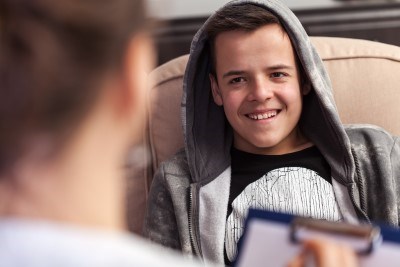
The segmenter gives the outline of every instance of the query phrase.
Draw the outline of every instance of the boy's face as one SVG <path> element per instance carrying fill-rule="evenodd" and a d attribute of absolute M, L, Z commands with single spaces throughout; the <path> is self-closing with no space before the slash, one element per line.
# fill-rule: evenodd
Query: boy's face
<path fill-rule="evenodd" d="M 211 85 L 215 104 L 223 106 L 227 118 L 234 131 L 234 144 L 236 148 L 247 152 L 259 154 L 283 154 L 295 151 L 307 142 L 298 130 L 298 123 L 302 109 L 302 95 L 308 93 L 308 89 L 302 89 L 294 51 L 288 36 L 279 25 L 273 24 L 264 26 L 251 32 L 239 31 L 230 31 L 219 34 L 215 40 L 216 77 L 210 75 Z"/>

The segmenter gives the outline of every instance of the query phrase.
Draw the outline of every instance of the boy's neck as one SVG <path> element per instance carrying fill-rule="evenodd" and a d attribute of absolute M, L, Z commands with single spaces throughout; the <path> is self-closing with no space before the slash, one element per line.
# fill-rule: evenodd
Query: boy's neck
<path fill-rule="evenodd" d="M 238 145 L 234 142 L 234 147 L 239 150 L 250 153 L 254 154 L 265 155 L 280 155 L 297 152 L 313 146 L 314 144 L 307 138 L 303 135 L 299 129 L 295 129 L 295 138 L 291 140 L 284 143 L 280 143 L 272 147 L 254 147 L 251 151 Z"/>

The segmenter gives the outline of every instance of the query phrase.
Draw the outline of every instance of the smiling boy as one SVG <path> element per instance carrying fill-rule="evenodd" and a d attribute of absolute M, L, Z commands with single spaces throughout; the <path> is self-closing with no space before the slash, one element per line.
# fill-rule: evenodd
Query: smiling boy
<path fill-rule="evenodd" d="M 262 1 L 232 1 L 211 16 L 193 39 L 190 56 L 185 75 L 182 108 L 185 148 L 168 161 L 162 164 L 154 178 L 150 194 L 145 225 L 145 235 L 156 242 L 201 257 L 207 261 L 230 264 L 236 257 L 236 245 L 243 231 L 243 222 L 250 207 L 294 214 L 321 219 L 352 222 L 379 220 L 395 225 L 399 225 L 399 202 L 400 150 L 399 141 L 381 129 L 373 126 L 343 126 L 336 111 L 329 79 L 322 62 L 297 18 L 286 6 L 275 0 Z M 369 184 L 380 188 L 378 192 Z"/>
<path fill-rule="evenodd" d="M 304 86 L 300 82 L 300 74 L 293 49 L 289 38 L 281 26 L 275 23 L 263 26 L 250 32 L 242 30 L 222 32 L 214 40 L 216 73 L 210 75 L 213 97 L 216 104 L 223 107 L 226 117 L 233 129 L 234 148 L 254 154 L 275 155 L 284 154 L 304 149 L 312 145 L 303 135 L 297 125 L 301 114 L 302 106 L 302 96 L 309 92 L 309 86 Z"/>
<path fill-rule="evenodd" d="M 266 209 L 317 218 L 337 221 L 342 219 L 332 190 L 329 166 L 322 155 L 302 132 L 298 124 L 302 113 L 303 97 L 310 92 L 310 87 L 299 64 L 289 37 L 276 16 L 258 7 L 250 5 L 242 8 L 245 14 L 252 14 L 254 20 L 247 18 L 238 20 L 237 30 L 228 30 L 233 23 L 229 18 L 235 16 L 236 10 L 227 8 L 218 18 L 208 24 L 208 28 L 212 58 L 212 72 L 209 76 L 213 98 L 216 104 L 223 107 L 225 115 L 233 132 L 233 147 L 231 151 L 231 173 L 230 190 L 225 231 L 225 263 L 229 265 L 235 259 L 237 242 L 242 234 L 244 221 L 249 207 Z"/>

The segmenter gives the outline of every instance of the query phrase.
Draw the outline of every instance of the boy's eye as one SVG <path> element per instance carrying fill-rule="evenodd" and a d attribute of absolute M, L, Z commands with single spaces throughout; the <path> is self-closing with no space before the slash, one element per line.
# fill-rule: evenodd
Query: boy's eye
<path fill-rule="evenodd" d="M 231 79 L 229 83 L 233 84 L 236 83 L 244 82 L 246 80 L 242 77 L 238 77 Z"/>
<path fill-rule="evenodd" d="M 270 75 L 272 78 L 282 78 L 287 76 L 288 75 L 282 72 L 275 72 Z"/>

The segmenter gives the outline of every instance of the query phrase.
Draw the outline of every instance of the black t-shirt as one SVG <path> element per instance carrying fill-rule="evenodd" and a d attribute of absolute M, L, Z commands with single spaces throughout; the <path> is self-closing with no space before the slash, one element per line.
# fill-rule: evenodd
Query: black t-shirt
<path fill-rule="evenodd" d="M 281 155 L 258 155 L 245 152 L 232 148 L 231 153 L 231 165 L 232 171 L 230 193 L 228 207 L 225 241 L 225 263 L 230 266 L 230 260 L 236 258 L 236 244 L 243 232 L 244 220 L 250 207 L 294 214 L 308 217 L 338 221 L 342 219 L 335 200 L 331 183 L 330 167 L 318 149 L 314 146 L 297 152 Z"/>

